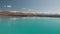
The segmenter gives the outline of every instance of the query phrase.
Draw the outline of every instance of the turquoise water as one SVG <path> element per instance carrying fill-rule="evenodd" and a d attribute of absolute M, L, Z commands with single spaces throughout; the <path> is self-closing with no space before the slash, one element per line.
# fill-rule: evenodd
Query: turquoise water
<path fill-rule="evenodd" d="M 41 17 L 23 17 L 25 18 L 21 17 L 23 18 L 13 18 L 15 19 L 11 18 L 4 18 L 2 19 L 1 17 L 0 22 L 0 34 L 60 34 L 60 18 L 53 18 Z"/>

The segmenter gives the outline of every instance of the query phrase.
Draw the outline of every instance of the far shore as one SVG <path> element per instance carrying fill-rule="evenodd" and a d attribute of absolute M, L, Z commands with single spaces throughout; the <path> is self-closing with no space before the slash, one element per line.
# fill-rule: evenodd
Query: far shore
<path fill-rule="evenodd" d="M 17 17 L 60 17 L 60 14 L 41 14 L 35 13 L 37 14 L 32 13 L 28 13 L 18 12 L 14 13 L 16 12 L 9 12 L 7 11 L 3 12 L 5 11 L 2 12 L 1 10 L 0 15 L 1 16 L 6 16 Z"/>

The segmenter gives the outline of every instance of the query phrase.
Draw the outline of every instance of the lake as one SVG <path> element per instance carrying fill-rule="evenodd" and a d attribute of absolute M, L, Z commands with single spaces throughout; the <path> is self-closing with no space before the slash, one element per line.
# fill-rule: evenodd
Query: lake
<path fill-rule="evenodd" d="M 60 34 L 60 18 L 55 18 L 43 17 L 15 17 L 17 18 L 14 17 L 12 18 L 0 18 L 0 34 Z"/>

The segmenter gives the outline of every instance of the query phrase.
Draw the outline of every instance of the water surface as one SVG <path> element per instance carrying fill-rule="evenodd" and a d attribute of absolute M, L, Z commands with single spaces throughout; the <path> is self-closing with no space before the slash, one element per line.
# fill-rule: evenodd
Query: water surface
<path fill-rule="evenodd" d="M 43 17 L 20 17 L 18 18 L 0 18 L 0 34 L 60 34 L 60 18 L 55 18 Z"/>

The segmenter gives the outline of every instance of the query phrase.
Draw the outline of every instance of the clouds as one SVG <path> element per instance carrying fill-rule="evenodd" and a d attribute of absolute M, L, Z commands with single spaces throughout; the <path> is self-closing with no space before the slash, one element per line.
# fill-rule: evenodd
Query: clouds
<path fill-rule="evenodd" d="M 28 9 L 28 11 L 34 11 L 34 9 Z"/>
<path fill-rule="evenodd" d="M 26 8 L 22 8 L 22 10 L 26 10 Z"/>
<path fill-rule="evenodd" d="M 13 5 L 4 5 L 4 7 L 9 8 L 13 7 L 11 6 Z"/>
<path fill-rule="evenodd" d="M 30 12 L 35 10 L 33 9 L 25 8 L 21 8 L 22 11 L 27 11 Z"/>

